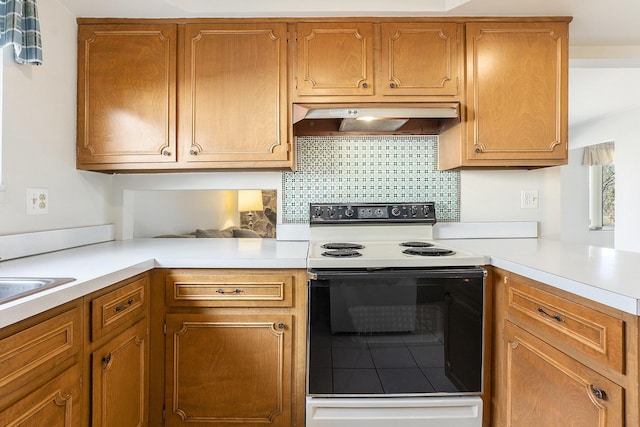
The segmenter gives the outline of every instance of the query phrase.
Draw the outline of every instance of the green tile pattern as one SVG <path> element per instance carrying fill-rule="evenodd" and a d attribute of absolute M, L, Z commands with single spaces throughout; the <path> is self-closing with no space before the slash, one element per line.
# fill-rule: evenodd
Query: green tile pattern
<path fill-rule="evenodd" d="M 297 172 L 283 173 L 283 223 L 308 223 L 309 203 L 381 203 L 434 201 L 436 205 L 436 213 L 439 221 L 460 221 L 460 173 L 455 171 L 437 171 L 438 136 L 330 136 L 326 137 L 298 137 L 297 142 Z"/>

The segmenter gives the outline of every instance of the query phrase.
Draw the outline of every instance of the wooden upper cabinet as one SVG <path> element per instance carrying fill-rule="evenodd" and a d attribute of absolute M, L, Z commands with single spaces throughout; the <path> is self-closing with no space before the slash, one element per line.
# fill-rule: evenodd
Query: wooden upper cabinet
<path fill-rule="evenodd" d="M 283 23 L 257 23 L 253 24 L 187 24 L 185 29 L 184 80 L 180 109 L 182 127 L 180 140 L 182 159 L 193 167 L 194 163 L 223 168 L 258 167 L 292 167 L 292 154 L 288 143 L 287 74 L 287 25 Z"/>
<path fill-rule="evenodd" d="M 364 22 L 350 23 L 298 23 L 297 28 L 297 76 L 296 99 L 300 101 L 316 101 L 309 98 L 315 95 L 334 98 L 353 96 L 364 97 L 360 101 L 386 101 L 391 96 L 453 96 L 458 95 L 461 59 L 462 25 L 450 22 L 417 23 L 407 22 L 368 23 Z"/>
<path fill-rule="evenodd" d="M 462 36 L 461 27 L 454 23 L 383 23 L 381 27 L 381 44 L 380 73 L 378 83 L 379 90 L 382 95 L 446 95 L 453 96 L 458 95 L 460 81 L 460 60 Z"/>
<path fill-rule="evenodd" d="M 362 96 L 374 94 L 373 67 L 373 23 L 299 23 L 297 27 L 297 50 L 298 54 L 297 71 L 297 95 L 353 95 Z"/>
<path fill-rule="evenodd" d="M 466 25 L 467 102 L 466 121 L 468 125 L 461 138 L 456 136 L 452 141 L 462 141 L 460 152 L 446 137 L 441 145 L 440 168 L 445 169 L 462 166 L 510 166 L 531 167 L 567 164 L 568 131 L 568 21 L 562 22 L 555 21 L 533 22 L 473 22 Z"/>
<path fill-rule="evenodd" d="M 176 162 L 176 134 L 175 129 L 176 107 L 176 42 L 177 26 L 172 24 L 151 25 L 105 24 L 78 25 L 78 84 L 77 165 L 79 169 L 98 169 L 111 167 L 99 165 L 144 162 Z"/>

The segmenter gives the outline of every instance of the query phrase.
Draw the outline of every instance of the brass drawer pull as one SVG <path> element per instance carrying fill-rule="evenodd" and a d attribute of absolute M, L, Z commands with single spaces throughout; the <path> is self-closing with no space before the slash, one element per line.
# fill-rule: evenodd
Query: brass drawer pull
<path fill-rule="evenodd" d="M 543 315 L 553 319 L 559 322 L 564 322 L 564 320 L 561 316 L 557 315 L 551 315 L 546 312 L 542 307 L 538 307 L 537 310 L 539 313 Z"/>
<path fill-rule="evenodd" d="M 133 304 L 134 300 L 135 299 L 131 298 L 127 300 L 127 303 L 123 305 L 117 306 L 114 308 L 114 312 L 120 312 L 131 306 Z"/>
<path fill-rule="evenodd" d="M 222 289 L 220 289 L 216 290 L 216 293 L 223 294 L 239 294 L 245 291 L 241 290 L 243 289 L 236 288 L 235 290 L 231 291 L 226 291 Z"/>

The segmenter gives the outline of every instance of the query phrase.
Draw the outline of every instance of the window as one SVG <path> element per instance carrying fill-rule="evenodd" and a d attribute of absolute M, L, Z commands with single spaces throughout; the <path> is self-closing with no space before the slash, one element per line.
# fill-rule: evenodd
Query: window
<path fill-rule="evenodd" d="M 614 228 L 615 224 L 615 166 L 614 162 L 615 154 L 614 142 L 612 142 L 586 147 L 583 159 L 583 165 L 589 165 L 589 201 L 590 209 L 589 213 L 590 225 L 590 230 L 610 230 Z"/>

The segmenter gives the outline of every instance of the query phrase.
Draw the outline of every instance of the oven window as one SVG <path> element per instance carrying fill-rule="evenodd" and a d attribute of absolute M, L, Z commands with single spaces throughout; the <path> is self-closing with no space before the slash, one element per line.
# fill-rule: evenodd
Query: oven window
<path fill-rule="evenodd" d="M 337 276 L 327 279 L 311 280 L 309 288 L 309 331 L 308 394 L 317 396 L 364 395 L 478 394 L 482 391 L 483 329 L 483 271 L 475 268 L 482 272 L 466 277 L 448 277 L 430 273 L 424 277 L 414 272 L 407 278 L 389 278 L 366 274 L 341 278 Z"/>

